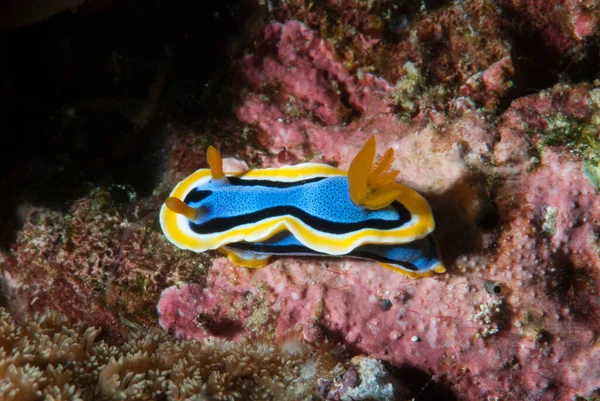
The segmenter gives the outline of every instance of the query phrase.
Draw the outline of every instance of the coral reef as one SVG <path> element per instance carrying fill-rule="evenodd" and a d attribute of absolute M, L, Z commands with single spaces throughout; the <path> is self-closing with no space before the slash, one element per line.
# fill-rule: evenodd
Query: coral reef
<path fill-rule="evenodd" d="M 72 324 L 56 313 L 44 314 L 17 325 L 5 310 L 0 307 L 0 399 L 5 401 L 52 400 L 299 400 L 310 399 L 324 383 L 333 383 L 336 376 L 353 376 L 353 382 L 346 380 L 346 389 L 338 389 L 335 398 L 322 392 L 321 399 L 364 400 L 394 400 L 397 392 L 388 379 L 388 373 L 378 361 L 363 357 L 347 363 L 339 363 L 335 352 L 320 352 L 297 340 L 291 340 L 280 348 L 256 338 L 233 343 L 214 339 L 201 342 L 191 341 L 178 341 L 161 331 L 137 332 L 129 336 L 126 342 L 117 346 L 99 340 L 101 330 Z"/>
<path fill-rule="evenodd" d="M 550 50 L 574 59 L 583 57 L 587 39 L 597 30 L 598 24 L 597 4 L 591 1 L 559 0 L 547 1 L 501 0 L 500 3 L 511 17 L 516 18 L 522 34 L 533 34 Z"/>
<path fill-rule="evenodd" d="M 342 375 L 338 375 L 335 381 L 320 380 L 317 386 L 317 395 L 325 399 L 348 401 L 360 399 L 366 399 L 374 401 L 378 401 L 395 400 L 399 399 L 399 395 L 390 381 L 388 373 L 380 361 L 362 356 L 357 356 L 351 360 L 352 366 Z"/>
<path fill-rule="evenodd" d="M 40 207 L 23 208 L 25 222 L 10 253 L 3 260 L 4 281 L 10 289 L 10 310 L 17 315 L 51 308 L 68 316 L 101 327 L 105 332 L 117 335 L 127 325 L 152 325 L 155 320 L 155 300 L 165 284 L 192 280 L 200 274 L 202 260 L 173 250 L 153 227 L 156 213 L 151 211 L 157 206 L 145 201 L 129 203 L 130 208 L 119 212 L 114 205 L 114 192 L 97 188 L 86 197 L 73 204 L 67 214 Z"/>
<path fill-rule="evenodd" d="M 504 21 L 501 8 L 495 3 L 486 0 L 449 2 L 403 2 L 385 1 L 354 3 L 350 6 L 346 1 L 307 4 L 301 1 L 292 0 L 283 2 L 273 13 L 281 20 L 299 19 L 316 32 L 337 52 L 344 66 L 352 73 L 370 72 L 382 77 L 392 84 L 408 80 L 416 75 L 406 69 L 407 63 L 420 76 L 419 85 L 410 92 L 414 104 L 406 109 L 405 99 L 396 98 L 399 102 L 394 105 L 394 111 L 399 117 L 410 118 L 421 113 L 427 114 L 431 110 L 450 110 L 449 101 L 466 91 L 474 94 L 474 99 L 490 107 L 497 105 L 504 92 L 511 86 L 512 64 L 510 49 L 511 44 L 503 33 Z M 486 86 L 494 89 L 486 90 Z"/>
<path fill-rule="evenodd" d="M 197 324 L 197 315 L 219 328 L 219 319 L 231 319 L 241 338 L 262 325 L 274 324 L 280 337 L 299 324 L 305 339 L 317 343 L 327 338 L 338 338 L 357 349 L 399 365 L 406 364 L 430 371 L 453 387 L 465 399 L 497 398 L 521 399 L 523 394 L 537 395 L 542 399 L 566 399 L 591 394 L 600 384 L 596 371 L 573 370 L 574 364 L 592 364 L 597 352 L 594 339 L 598 334 L 598 240 L 600 200 L 595 187 L 582 173 L 583 160 L 595 160 L 596 87 L 588 85 L 555 87 L 549 91 L 514 101 L 498 119 L 498 128 L 490 124 L 482 109 L 462 108 L 453 119 L 432 110 L 426 125 L 417 115 L 409 124 L 389 113 L 389 100 L 395 88 L 388 82 L 367 73 L 351 73 L 326 42 L 300 22 L 269 25 L 256 53 L 241 60 L 241 74 L 246 83 L 238 108 L 239 118 L 253 125 L 260 143 L 270 152 L 262 161 L 277 166 L 282 149 L 300 159 L 317 155 L 344 168 L 366 136 L 376 132 L 381 148 L 395 147 L 403 181 L 428 194 L 437 216 L 440 241 L 446 261 L 455 267 L 449 275 L 413 282 L 367 263 L 343 260 L 325 261 L 282 259 L 257 272 L 235 267 L 218 258 L 209 269 L 207 286 L 172 288 L 165 291 L 158 306 L 162 325 L 184 337 L 202 338 L 212 334 L 210 328 Z M 495 93 L 494 84 L 481 87 Z M 285 75 L 291 68 L 298 75 Z M 218 305 L 235 305 L 225 310 Z"/>
<path fill-rule="evenodd" d="M 14 240 L 0 251 L 4 303 L 19 322 L 30 312 L 51 308 L 75 320 L 101 328 L 107 342 L 98 341 L 98 329 L 71 326 L 54 314 L 17 325 L 3 311 L 1 372 L 7 377 L 4 398 L 27 397 L 102 399 L 157 397 L 154 389 L 174 399 L 242 398 L 258 387 L 270 398 L 374 399 L 553 400 L 594 399 L 600 390 L 600 297 L 600 83 L 597 76 L 599 7 L 593 2 L 569 0 L 377 1 L 336 1 L 268 0 L 248 31 L 254 47 L 226 54 L 236 60 L 231 75 L 218 71 L 214 80 L 189 72 L 205 61 L 187 62 L 192 52 L 208 58 L 202 51 L 184 46 L 190 36 L 204 40 L 208 35 L 189 30 L 195 19 L 177 33 L 174 47 L 161 39 L 152 43 L 170 59 L 146 69 L 144 62 L 124 57 L 102 71 L 129 71 L 144 83 L 145 108 L 119 100 L 88 107 L 60 107 L 64 115 L 56 120 L 73 130 L 73 136 L 55 134 L 61 144 L 91 139 L 83 110 L 89 110 L 91 126 L 120 109 L 122 125 L 100 125 L 115 134 L 98 137 L 117 144 L 96 158 L 77 153 L 86 163 L 55 162 L 52 169 L 37 166 L 34 160 L 18 161 L 0 181 L 2 188 L 32 185 L 20 172 L 55 183 L 61 174 L 94 181 L 80 199 L 58 198 L 60 205 L 24 201 L 13 191 L 8 198 L 21 217 Z M 379 149 L 394 148 L 399 180 L 421 192 L 431 203 L 437 222 L 436 234 L 448 272 L 433 278 L 413 281 L 368 262 L 336 258 L 276 258 L 264 269 L 252 270 L 231 265 L 224 257 L 180 251 L 163 239 L 154 220 L 160 203 L 178 180 L 206 164 L 204 151 L 212 143 L 226 156 L 225 170 L 277 166 L 305 161 L 323 162 L 345 168 L 369 136 L 376 135 Z M 134 168 L 133 155 L 154 152 L 136 145 L 159 138 L 166 165 L 142 200 L 117 180 L 95 181 L 97 164 L 112 172 Z M 355 360 L 337 365 L 336 353 L 322 351 L 342 342 Z M 152 330 L 131 336 L 126 344 L 115 348 L 108 343 L 156 325 L 156 317 L 168 334 Z M 136 133 L 130 144 L 115 141 L 129 130 Z M 28 130 L 54 131 L 20 121 Z M 413 376 L 422 377 L 417 388 L 408 384 Z M 426 394 L 430 388 L 444 389 L 443 395 Z M 202 114 L 213 100 L 221 107 Z M 31 91 L 17 88 L 10 93 L 24 93 L 27 102 Z M 205 13 L 222 25 L 219 14 Z M 233 94 L 233 116 L 227 95 Z"/>

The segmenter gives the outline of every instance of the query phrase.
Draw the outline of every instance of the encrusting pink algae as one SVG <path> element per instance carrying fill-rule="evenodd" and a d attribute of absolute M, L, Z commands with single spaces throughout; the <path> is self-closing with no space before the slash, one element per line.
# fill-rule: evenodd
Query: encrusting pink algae
<path fill-rule="evenodd" d="M 535 83 L 550 83 L 533 92 L 520 86 L 532 67 L 515 54 L 520 37 L 534 31 L 554 67 L 586 58 L 588 49 L 598 49 L 598 6 L 586 1 L 487 0 L 443 2 L 425 11 L 416 12 L 383 2 L 332 1 L 328 6 L 292 0 L 261 6 L 273 19 L 263 23 L 250 50 L 236 57 L 232 74 L 233 118 L 212 121 L 207 127 L 222 126 L 223 134 L 169 120 L 163 153 L 167 164 L 153 195 L 115 206 L 108 191 L 96 188 L 62 212 L 36 205 L 22 206 L 23 222 L 10 249 L 0 253 L 8 310 L 17 320 L 48 308 L 84 324 L 100 327 L 109 341 L 122 342 L 133 332 L 158 326 L 182 341 L 197 340 L 201 344 L 225 340 L 231 349 L 257 341 L 269 342 L 276 350 L 300 347 L 306 358 L 320 361 L 322 367 L 302 393 L 308 399 L 418 399 L 418 390 L 412 392 L 390 379 L 384 369 L 402 382 L 403 366 L 424 374 L 459 400 L 595 400 L 600 394 L 600 83 L 597 79 L 551 82 L 541 75 Z M 377 137 L 378 153 L 393 147 L 400 181 L 423 194 L 433 207 L 437 238 L 447 273 L 414 280 L 369 262 L 340 258 L 281 257 L 258 270 L 235 266 L 220 254 L 183 252 L 166 241 L 156 223 L 156 212 L 175 183 L 197 168 L 206 168 L 204 151 L 210 143 L 222 151 L 225 172 L 254 167 L 274 167 L 308 161 L 331 164 L 345 170 L 370 135 Z M 361 378 L 387 376 L 379 385 L 381 394 L 350 392 L 359 384 Z M 294 359 L 292 372 L 298 373 L 305 362 Z M 270 387 L 269 400 L 282 393 Z M 513 19 L 518 29 L 507 35 Z M 193 347 L 184 341 L 178 349 Z"/>

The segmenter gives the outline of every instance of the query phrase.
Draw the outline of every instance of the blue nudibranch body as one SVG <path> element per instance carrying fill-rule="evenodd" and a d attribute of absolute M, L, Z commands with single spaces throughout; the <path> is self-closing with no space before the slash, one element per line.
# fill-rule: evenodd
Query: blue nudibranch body
<path fill-rule="evenodd" d="M 430 207 L 423 197 L 410 188 L 394 181 L 398 171 L 389 171 L 393 160 L 393 150 L 389 149 L 375 165 L 375 138 L 371 137 L 353 161 L 348 172 L 326 165 L 309 163 L 270 169 L 257 169 L 235 173 L 223 173 L 221 157 L 214 147 L 209 147 L 207 158 L 211 168 L 198 170 L 177 185 L 161 209 L 160 222 L 166 237 L 178 247 L 199 252 L 216 249 L 226 254 L 233 263 L 249 267 L 264 267 L 272 255 L 329 256 L 344 256 L 375 260 L 384 266 L 412 277 L 444 272 L 433 236 L 434 222 Z"/>

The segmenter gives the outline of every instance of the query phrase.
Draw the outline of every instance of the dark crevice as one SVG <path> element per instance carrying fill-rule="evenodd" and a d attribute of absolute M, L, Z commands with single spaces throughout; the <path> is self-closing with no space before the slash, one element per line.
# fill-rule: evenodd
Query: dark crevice
<path fill-rule="evenodd" d="M 92 186 L 124 186 L 141 197 L 150 195 L 156 184 L 161 163 L 163 143 L 170 117 L 176 114 L 180 119 L 196 120 L 211 113 L 231 113 L 230 91 L 223 87 L 231 59 L 252 37 L 243 34 L 246 2 L 237 0 L 196 2 L 158 0 L 151 2 L 131 0 L 97 9 L 82 7 L 75 13 L 65 12 L 40 23 L 4 32 L 0 47 L 0 91 L 4 94 L 0 100 L 0 129 L 3 141 L 0 160 L 0 223 L 3 228 L 0 238 L 0 247 L 7 248 L 13 242 L 18 223 L 16 211 L 23 203 L 64 210 L 73 201 L 86 195 Z"/>
<path fill-rule="evenodd" d="M 342 104 L 343 116 L 344 124 L 349 125 L 352 121 L 360 119 L 364 111 L 361 110 L 350 101 L 350 95 L 343 84 L 340 84 L 341 93 L 340 96 L 340 103 Z"/>
<path fill-rule="evenodd" d="M 458 400 L 457 395 L 452 391 L 450 387 L 426 372 L 413 366 L 406 364 L 402 364 L 399 368 L 386 363 L 386 368 L 394 378 L 398 380 L 403 388 L 407 389 L 409 396 L 405 399 L 412 399 L 416 401 L 436 401 L 440 400 L 449 401 L 454 401 Z"/>
<path fill-rule="evenodd" d="M 208 314 L 199 314 L 197 318 L 197 325 L 203 328 L 213 336 L 228 339 L 232 339 L 242 332 L 244 327 L 241 322 L 231 319 L 223 317 L 215 317 Z"/>
<path fill-rule="evenodd" d="M 568 255 L 562 252 L 558 252 L 553 256 L 554 268 L 549 270 L 545 277 L 546 283 L 546 290 L 547 296 L 556 300 L 567 312 L 571 316 L 577 321 L 589 325 L 592 321 L 591 328 L 596 332 L 600 332 L 600 324 L 598 324 L 600 313 L 600 307 L 594 284 L 597 280 L 595 276 L 596 273 L 586 267 L 580 268 L 575 266 Z"/>
<path fill-rule="evenodd" d="M 397 35 L 403 32 L 414 22 L 424 15 L 432 12 L 453 2 L 450 0 L 413 0 L 411 1 L 395 2 L 393 7 L 387 20 L 387 29 L 389 34 L 393 35 Z"/>
<path fill-rule="evenodd" d="M 514 85 L 501 100 L 497 111 L 501 113 L 510 107 L 511 102 L 518 98 L 536 94 L 561 82 L 568 82 L 577 83 L 591 81 L 600 77 L 598 66 L 600 59 L 600 38 L 595 36 L 587 39 L 569 53 L 563 53 L 547 45 L 548 40 L 543 33 L 524 22 L 522 15 L 509 8 L 504 8 L 503 12 L 510 25 L 505 27 L 505 32 L 510 35 L 508 39 L 511 44 L 511 57 L 514 64 L 515 75 L 512 80 Z"/>

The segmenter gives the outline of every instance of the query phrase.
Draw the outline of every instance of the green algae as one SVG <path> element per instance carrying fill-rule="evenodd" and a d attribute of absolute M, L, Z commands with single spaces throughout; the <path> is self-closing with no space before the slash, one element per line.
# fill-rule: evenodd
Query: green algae
<path fill-rule="evenodd" d="M 600 189 L 600 110 L 596 110 L 593 114 L 586 118 L 579 118 L 558 113 L 552 116 L 546 116 L 547 126 L 544 130 L 535 130 L 542 136 L 541 145 L 539 149 L 540 153 L 547 146 L 565 146 L 569 151 L 582 159 L 583 163 L 582 171 L 585 177 L 598 189 Z"/>
<path fill-rule="evenodd" d="M 565 146 L 573 152 L 575 152 L 582 156 L 586 153 L 586 146 L 589 142 L 590 132 L 594 128 L 589 119 L 578 118 L 571 116 L 567 116 L 560 112 L 551 116 L 546 116 L 547 126 L 545 129 L 540 131 L 542 138 L 542 144 L 546 146 Z"/>
<path fill-rule="evenodd" d="M 594 163 L 592 160 L 584 160 L 582 167 L 582 172 L 585 177 L 596 187 L 596 189 L 600 190 L 600 164 L 597 162 Z"/>

